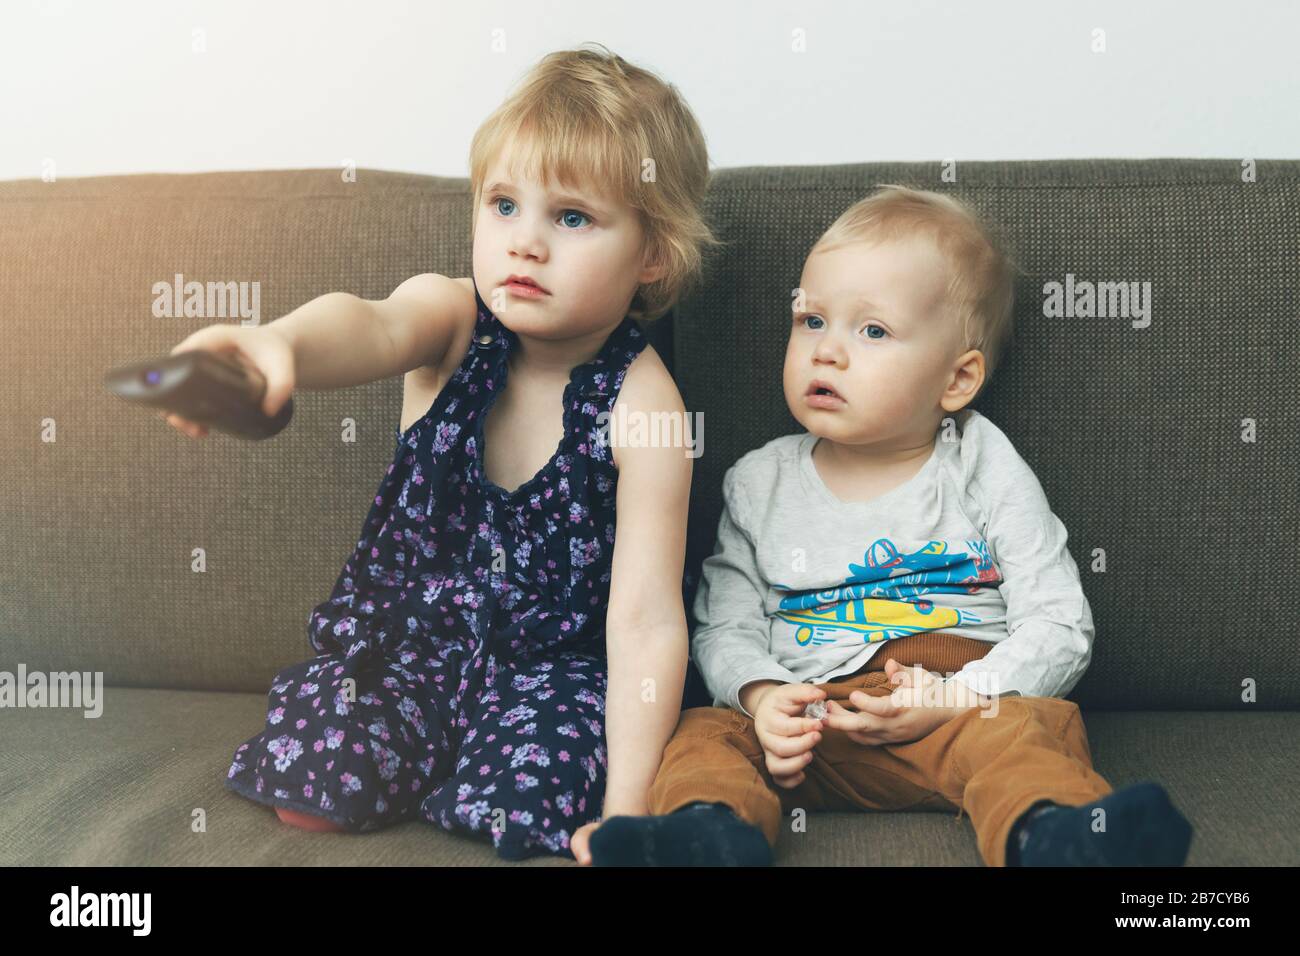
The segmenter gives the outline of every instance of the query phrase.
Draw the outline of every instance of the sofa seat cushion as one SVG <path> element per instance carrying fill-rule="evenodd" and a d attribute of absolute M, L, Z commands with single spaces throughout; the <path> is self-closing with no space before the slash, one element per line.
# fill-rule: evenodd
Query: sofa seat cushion
<path fill-rule="evenodd" d="M 0 865 L 505 865 L 489 844 L 417 821 L 366 834 L 312 834 L 281 823 L 272 810 L 226 790 L 223 781 L 235 748 L 263 727 L 267 698 L 260 694 L 106 687 L 101 717 L 91 719 L 70 708 L 0 710 L 0 748 L 5 764 L 0 782 Z M 1161 782 L 1196 829 L 1187 865 L 1298 865 L 1300 856 L 1295 794 L 1300 791 L 1300 712 L 1084 711 L 1095 767 L 1115 788 L 1149 778 Z M 777 850 L 777 863 L 792 865 L 981 865 L 969 817 L 948 812 L 903 812 L 874 814 L 810 813 L 806 833 L 783 832 Z M 576 865 L 570 858 L 533 857 L 521 865 Z M 195 809 L 205 811 L 207 832 L 192 832 Z"/>

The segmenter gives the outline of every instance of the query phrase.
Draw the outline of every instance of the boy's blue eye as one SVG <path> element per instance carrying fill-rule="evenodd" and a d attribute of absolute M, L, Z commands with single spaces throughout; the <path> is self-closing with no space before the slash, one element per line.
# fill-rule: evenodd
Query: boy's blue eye
<path fill-rule="evenodd" d="M 569 217 L 576 217 L 582 220 L 590 221 L 589 216 L 576 210 L 565 210 L 562 214 L 561 219 L 572 228 L 580 228 L 584 223 L 573 223 L 569 221 Z"/>
<path fill-rule="evenodd" d="M 877 325 L 871 325 L 867 326 L 867 333 L 875 331 L 882 333 L 879 335 L 874 335 L 868 334 L 868 338 L 878 339 L 883 338 L 887 334 L 881 326 Z"/>
<path fill-rule="evenodd" d="M 804 316 L 805 326 L 810 321 L 825 322 L 820 316 L 813 315 Z M 820 326 L 816 326 L 815 328 L 820 328 Z"/>

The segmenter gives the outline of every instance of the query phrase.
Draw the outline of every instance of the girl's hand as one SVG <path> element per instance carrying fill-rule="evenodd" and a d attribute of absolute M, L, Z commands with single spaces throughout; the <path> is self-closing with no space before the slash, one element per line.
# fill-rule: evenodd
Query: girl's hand
<path fill-rule="evenodd" d="M 218 323 L 196 331 L 171 350 L 170 354 L 201 349 L 232 359 L 249 370 L 254 378 L 260 377 L 266 384 L 260 407 L 267 416 L 274 416 L 287 400 L 295 385 L 295 362 L 292 347 L 286 339 L 271 327 L 253 328 Z M 164 410 L 159 415 L 176 429 L 193 438 L 202 438 L 210 432 L 206 425 L 185 418 L 175 413 Z"/>
<path fill-rule="evenodd" d="M 591 865 L 591 859 L 589 847 L 589 840 L 592 833 L 603 823 L 603 819 L 589 822 L 580 827 L 572 836 L 570 846 L 578 863 L 582 865 Z"/>
<path fill-rule="evenodd" d="M 209 433 L 209 429 L 203 424 L 186 419 L 174 413 L 164 410 L 160 412 L 160 417 L 173 427 L 192 438 L 203 438 Z"/>
<path fill-rule="evenodd" d="M 577 829 L 571 838 L 570 847 L 580 865 L 590 865 L 591 861 L 589 842 L 591 836 L 605 820 L 615 816 L 643 816 L 648 814 L 648 810 L 642 801 L 624 800 L 622 801 L 612 801 L 604 805 L 601 818 L 587 823 Z"/>

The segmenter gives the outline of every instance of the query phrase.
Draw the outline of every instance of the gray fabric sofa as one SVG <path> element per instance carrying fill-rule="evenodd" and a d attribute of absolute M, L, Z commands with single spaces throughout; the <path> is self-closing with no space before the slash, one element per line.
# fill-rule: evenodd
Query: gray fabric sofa
<path fill-rule="evenodd" d="M 210 319 L 154 316 L 155 282 L 259 281 L 264 323 L 331 289 L 377 299 L 419 271 L 470 272 L 467 181 L 361 169 L 354 183 L 327 169 L 0 182 L 0 287 L 4 327 L 0 475 L 0 670 L 103 672 L 106 689 L 99 718 L 68 707 L 0 709 L 0 864 L 499 864 L 490 845 L 414 822 L 363 836 L 300 832 L 222 786 L 234 748 L 263 726 L 269 680 L 282 665 L 311 657 L 305 616 L 330 590 L 390 456 L 402 396 L 398 379 L 342 391 L 297 393 L 294 424 L 273 441 L 245 443 L 219 435 L 195 443 L 104 392 L 105 369 L 163 353 Z M 952 191 L 999 222 L 1022 267 L 1011 351 L 977 406 L 1012 438 L 1067 527 L 1098 629 L 1091 668 L 1070 696 L 1082 706 L 1096 767 L 1116 787 L 1147 778 L 1162 782 L 1196 829 L 1189 866 L 1300 864 L 1300 661 L 1290 629 L 1300 615 L 1297 382 L 1300 357 L 1300 161 L 1259 161 L 1254 182 L 1243 182 L 1238 161 L 1163 160 L 962 163 L 956 183 L 940 182 L 938 163 L 735 168 L 715 172 L 708 212 L 727 248 L 712 262 L 707 284 L 646 332 L 677 378 L 689 410 L 705 413 L 704 454 L 696 461 L 688 552 L 688 598 L 717 526 L 722 473 L 744 451 L 798 428 L 782 400 L 780 371 L 792 294 L 807 247 L 840 210 L 881 182 Z M 970 822 L 951 813 L 814 814 L 806 833 L 782 835 L 779 864 L 980 865 Z M 1150 282 L 1152 310 L 1145 328 L 1125 318 L 1046 317 L 1043 285 L 1087 281 Z M 693 671 L 685 705 L 708 703 Z M 344 416 L 358 423 L 355 444 L 338 440 Z M 575 865 L 571 860 L 540 856 L 520 866 Z M 199 547 L 207 570 L 191 570 Z"/>

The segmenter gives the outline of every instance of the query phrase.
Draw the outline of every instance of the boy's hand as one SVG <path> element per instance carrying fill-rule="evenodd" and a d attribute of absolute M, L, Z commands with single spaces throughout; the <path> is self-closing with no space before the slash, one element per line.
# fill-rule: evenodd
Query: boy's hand
<path fill-rule="evenodd" d="M 971 706 L 980 706 L 988 701 L 980 697 L 963 706 L 953 706 L 947 699 L 941 676 L 918 666 L 905 668 L 892 658 L 886 660 L 885 672 L 895 689 L 889 696 L 872 696 L 858 689 L 850 693 L 850 700 L 859 710 L 850 710 L 833 701 L 827 703 L 826 726 L 843 731 L 854 741 L 866 745 L 905 743 L 921 739 Z"/>
<path fill-rule="evenodd" d="M 821 720 L 802 716 L 806 705 L 826 697 L 825 691 L 813 685 L 802 683 L 785 683 L 768 688 L 759 699 L 754 709 L 756 733 L 765 753 L 766 767 L 777 785 L 787 789 L 796 787 L 806 779 L 802 769 L 812 760 L 814 747 L 821 739 Z"/>

